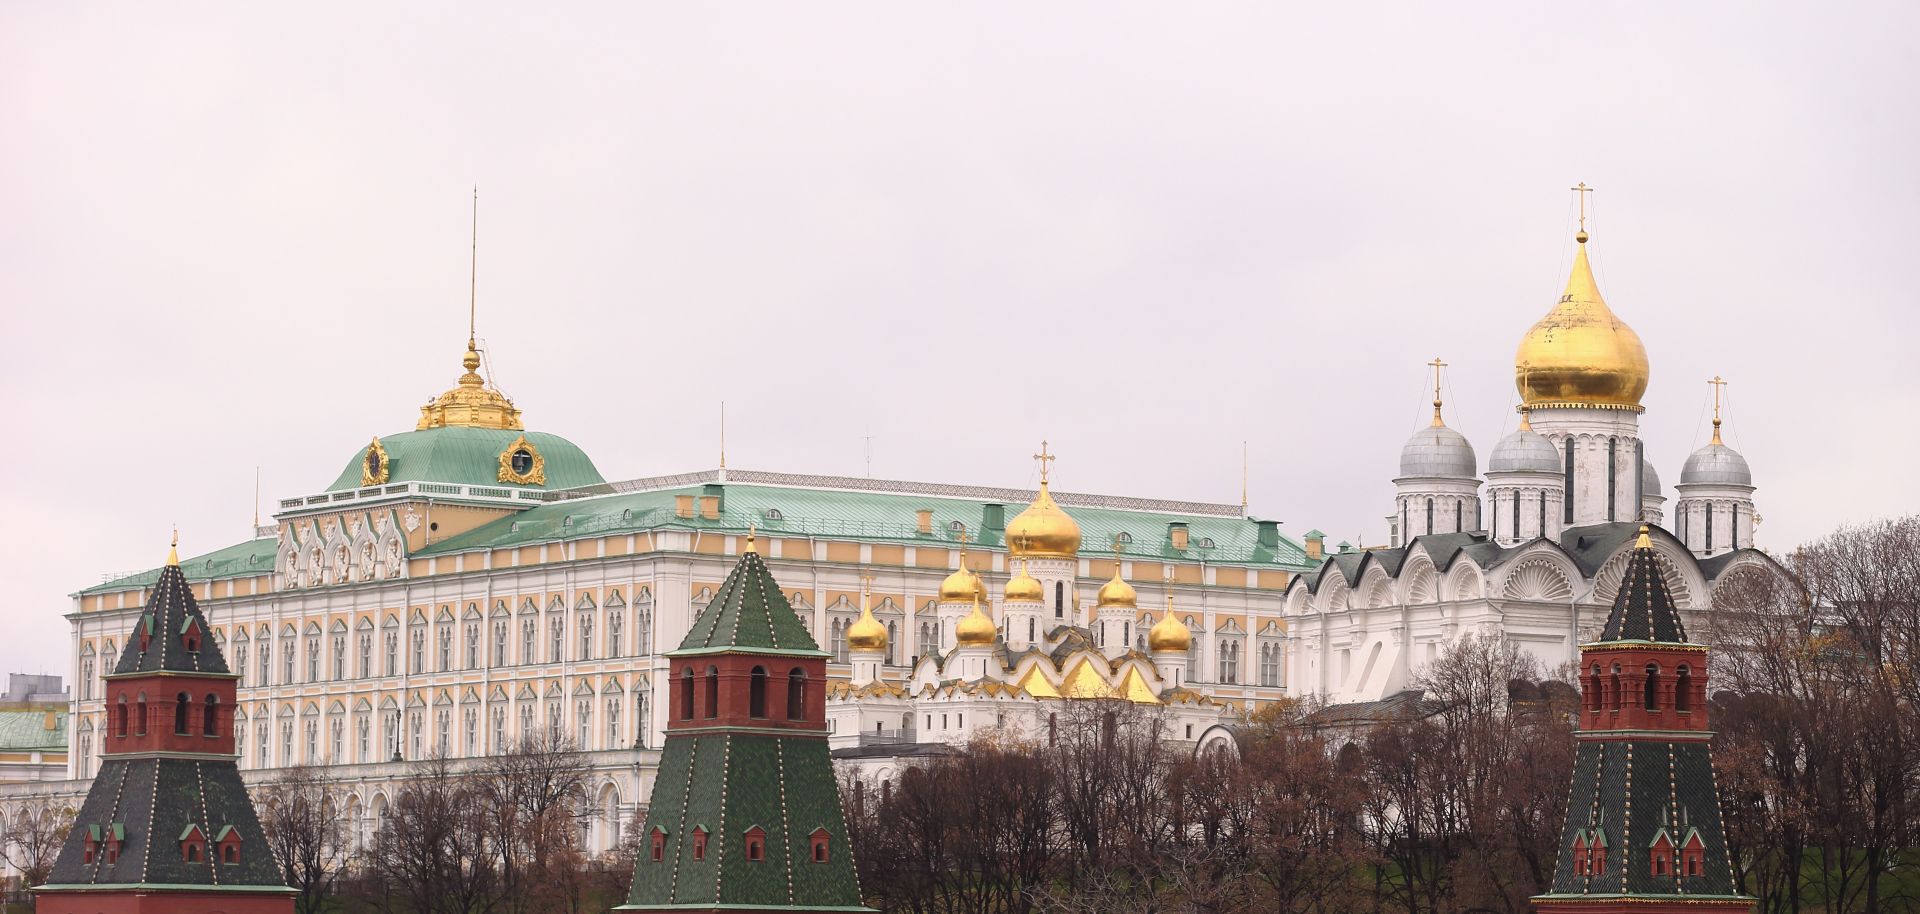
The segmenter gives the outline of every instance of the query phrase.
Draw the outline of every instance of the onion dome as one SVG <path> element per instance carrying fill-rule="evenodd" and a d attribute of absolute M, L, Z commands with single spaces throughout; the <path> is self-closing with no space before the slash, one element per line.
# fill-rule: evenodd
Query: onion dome
<path fill-rule="evenodd" d="M 1053 457 L 1047 451 L 1043 441 L 1041 452 L 1036 457 L 1040 462 L 1040 485 L 1035 500 L 1008 524 L 1004 538 L 1010 549 L 1010 554 L 1016 557 L 1076 558 L 1081 542 L 1081 533 L 1078 523 L 1056 504 L 1049 490 L 1048 466 Z"/>
<path fill-rule="evenodd" d="M 1597 289 L 1586 250 L 1587 234 L 1583 231 L 1575 237 L 1580 244 L 1566 289 L 1556 306 L 1524 335 L 1516 356 L 1516 384 L 1525 404 L 1535 407 L 1575 407 L 1641 410 L 1640 401 L 1648 385 L 1651 367 L 1639 336 L 1610 310 Z"/>
<path fill-rule="evenodd" d="M 1562 469 L 1562 459 L 1560 453 L 1550 440 L 1533 430 L 1523 410 L 1521 427 L 1497 443 L 1489 459 L 1489 473 L 1559 473 Z"/>
<path fill-rule="evenodd" d="M 993 621 L 982 612 L 980 599 L 974 598 L 972 612 L 957 623 L 955 631 L 955 639 L 958 646 L 963 647 L 991 646 L 997 638 L 997 630 Z"/>
<path fill-rule="evenodd" d="M 1169 610 L 1149 629 L 1148 640 L 1149 650 L 1153 653 L 1184 653 L 1190 650 L 1192 642 L 1192 634 L 1188 627 Z"/>
<path fill-rule="evenodd" d="M 1008 582 L 1004 592 L 1004 602 L 1020 602 L 1043 603 L 1045 598 L 1044 587 L 1041 582 L 1030 575 L 1023 560 L 1019 573 Z"/>
<path fill-rule="evenodd" d="M 979 577 L 967 565 L 964 547 L 961 552 L 959 567 L 944 579 L 939 587 L 939 603 L 964 603 L 980 597 L 984 594 L 984 586 Z"/>
<path fill-rule="evenodd" d="M 870 594 L 863 592 L 862 597 L 861 613 L 860 618 L 845 630 L 845 638 L 850 651 L 863 652 L 884 653 L 888 646 L 889 637 L 886 627 L 872 615 Z"/>
<path fill-rule="evenodd" d="M 465 427 L 510 430 L 522 430 L 521 413 L 505 395 L 488 385 L 478 373 L 481 360 L 471 336 L 462 361 L 465 373 L 459 378 L 455 387 L 441 394 L 422 407 L 416 430 L 423 430 L 445 427 Z"/>
<path fill-rule="evenodd" d="M 1134 587 L 1122 578 L 1120 572 L 1120 566 L 1117 561 L 1113 578 L 1101 586 L 1097 594 L 1097 608 L 1135 608 L 1137 604 L 1137 593 Z"/>
<path fill-rule="evenodd" d="M 1436 424 L 1416 432 L 1403 447 L 1400 458 L 1400 477 L 1430 477 L 1477 478 L 1477 457 L 1471 445 L 1461 433 L 1439 423 L 1436 416 Z"/>

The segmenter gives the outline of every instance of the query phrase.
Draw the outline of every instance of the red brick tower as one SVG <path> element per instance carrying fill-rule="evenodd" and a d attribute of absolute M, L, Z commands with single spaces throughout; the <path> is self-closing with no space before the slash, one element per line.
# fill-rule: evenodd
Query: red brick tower
<path fill-rule="evenodd" d="M 105 677 L 108 712 L 101 767 L 46 884 L 37 888 L 36 911 L 44 914 L 292 914 L 294 891 L 285 884 L 236 767 L 232 726 L 237 677 L 230 672 L 174 556 L 170 556 L 114 670 Z"/>
<path fill-rule="evenodd" d="M 1649 529 L 1643 525 L 1619 592 L 1599 641 L 1581 646 L 1582 711 L 1568 817 L 1550 893 L 1533 898 L 1540 914 L 1745 914 L 1755 899 L 1737 894 L 1724 839 L 1710 756 L 1707 703 L 1707 647 L 1689 642 L 1654 557 Z"/>

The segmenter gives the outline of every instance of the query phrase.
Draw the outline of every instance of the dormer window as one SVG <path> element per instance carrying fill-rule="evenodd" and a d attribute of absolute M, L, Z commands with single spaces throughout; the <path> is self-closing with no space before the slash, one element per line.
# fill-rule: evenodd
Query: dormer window
<path fill-rule="evenodd" d="M 198 652 L 201 647 L 201 631 L 196 619 L 189 618 L 183 627 L 181 634 L 183 645 L 188 652 Z"/>
<path fill-rule="evenodd" d="M 180 835 L 179 842 L 183 861 L 191 863 L 199 862 L 204 859 L 206 840 L 204 833 L 197 824 L 189 824 Z"/>
<path fill-rule="evenodd" d="M 215 840 L 219 861 L 223 864 L 236 864 L 240 862 L 241 852 L 241 838 L 239 832 L 231 824 L 222 827 Z"/>
<path fill-rule="evenodd" d="M 1681 876 L 1704 876 L 1704 843 L 1697 831 L 1690 831 L 1680 851 L 1681 865 Z"/>
<path fill-rule="evenodd" d="M 817 864 L 823 864 L 830 861 L 830 845 L 829 834 L 825 828 L 819 828 L 810 833 L 810 859 Z"/>
<path fill-rule="evenodd" d="M 766 832 L 761 828 L 756 826 L 749 829 L 744 836 L 745 857 L 749 862 L 761 862 L 765 860 L 765 842 Z"/>
<path fill-rule="evenodd" d="M 656 826 L 651 833 L 651 859 L 655 862 L 660 862 L 664 860 L 665 850 L 668 836 L 664 830 Z"/>
<path fill-rule="evenodd" d="M 1650 847 L 1650 872 L 1656 876 L 1671 876 L 1674 859 L 1674 845 L 1670 836 L 1663 828 L 1657 835 Z"/>
<path fill-rule="evenodd" d="M 692 859 L 696 861 L 704 860 L 707 844 L 708 833 L 703 826 L 696 826 L 692 834 Z"/>

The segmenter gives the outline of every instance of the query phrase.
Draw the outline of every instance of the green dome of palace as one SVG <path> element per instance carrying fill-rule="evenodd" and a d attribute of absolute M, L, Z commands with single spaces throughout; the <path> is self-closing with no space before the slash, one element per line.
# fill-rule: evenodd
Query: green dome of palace
<path fill-rule="evenodd" d="M 577 445 L 554 434 L 504 429 L 451 426 L 403 432 L 378 439 L 387 456 L 387 484 L 421 482 L 463 485 L 506 486 L 523 489 L 565 489 L 606 483 L 590 459 Z M 543 462 L 544 484 L 518 484 L 501 480 L 502 457 L 522 436 Z M 360 488 L 370 443 L 357 450 L 327 492 Z"/>

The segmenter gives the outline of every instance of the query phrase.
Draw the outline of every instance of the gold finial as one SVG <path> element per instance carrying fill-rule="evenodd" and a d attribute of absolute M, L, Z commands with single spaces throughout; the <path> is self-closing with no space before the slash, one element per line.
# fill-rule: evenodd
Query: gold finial
<path fill-rule="evenodd" d="M 166 564 L 169 566 L 179 566 L 179 558 L 177 553 L 178 535 L 177 526 L 174 526 L 170 549 Z"/>
<path fill-rule="evenodd" d="M 1043 489 L 1048 485 L 1049 477 L 1049 464 L 1057 458 L 1048 452 L 1048 442 L 1043 440 L 1040 452 L 1031 456 L 1039 462 L 1040 484 Z"/>
<path fill-rule="evenodd" d="M 1248 443 L 1243 438 L 1241 508 L 1244 515 L 1248 506 Z"/>
<path fill-rule="evenodd" d="M 747 534 L 747 540 L 745 552 L 751 553 L 756 551 L 756 531 L 754 523 L 750 522 Z"/>
<path fill-rule="evenodd" d="M 468 347 L 469 353 L 475 352 L 477 307 L 477 184 L 473 189 L 471 229 L 472 233 L 470 253 L 470 303 L 469 340 Z"/>
<path fill-rule="evenodd" d="M 1582 182 L 1569 190 L 1574 191 L 1579 203 L 1579 229 L 1575 237 L 1576 241 L 1581 244 L 1585 244 L 1589 238 L 1586 228 L 1586 201 L 1593 190 Z"/>
<path fill-rule="evenodd" d="M 1650 527 L 1645 524 L 1640 524 L 1639 531 L 1635 546 L 1636 549 L 1651 549 Z"/>
<path fill-rule="evenodd" d="M 726 467 L 726 406 L 725 401 L 721 401 L 720 406 L 719 455 L 719 468 L 724 471 Z"/>
<path fill-rule="evenodd" d="M 1519 409 L 1521 416 L 1519 427 L 1519 431 L 1531 431 L 1530 416 L 1530 408 L 1523 403 Z"/>
<path fill-rule="evenodd" d="M 1722 417 L 1722 392 L 1727 383 L 1722 377 L 1717 375 L 1708 382 L 1714 389 L 1714 414 L 1712 422 L 1712 433 L 1711 444 L 1716 445 L 1724 444 L 1721 437 Z"/>
<path fill-rule="evenodd" d="M 1434 369 L 1434 398 L 1433 402 L 1434 412 L 1432 423 L 1433 427 L 1440 427 L 1444 425 L 1442 417 L 1442 392 L 1441 369 L 1448 365 L 1438 357 L 1427 364 Z"/>

